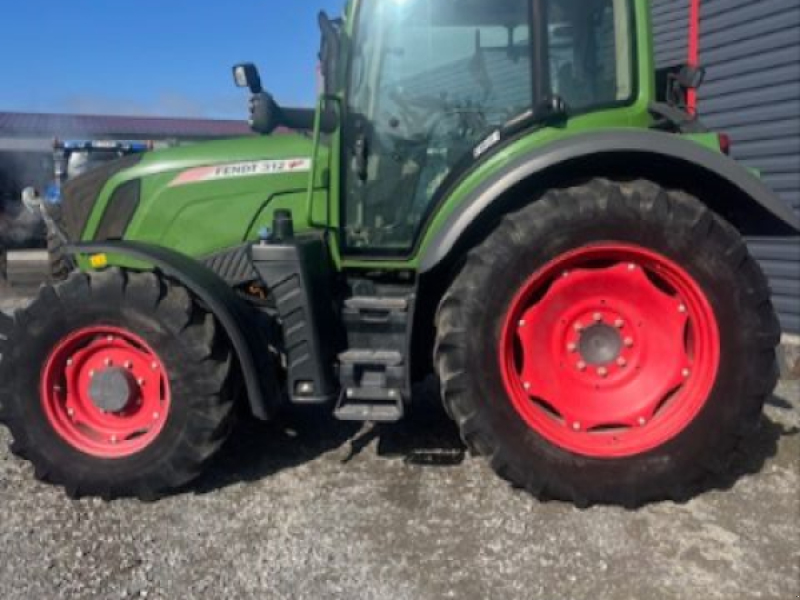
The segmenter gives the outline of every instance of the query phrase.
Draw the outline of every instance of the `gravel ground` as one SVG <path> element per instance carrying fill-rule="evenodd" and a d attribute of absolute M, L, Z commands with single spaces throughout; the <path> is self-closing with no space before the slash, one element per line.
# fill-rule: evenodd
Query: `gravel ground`
<path fill-rule="evenodd" d="M 0 597 L 7 600 L 49 598 L 97 598 L 444 599 L 680 599 L 795 599 L 800 593 L 800 382 L 783 383 L 768 407 L 762 431 L 738 465 L 739 477 L 723 491 L 710 491 L 687 504 L 661 503 L 633 512 L 608 507 L 579 511 L 560 503 L 539 503 L 501 483 L 482 462 L 466 456 L 453 427 L 432 403 L 407 422 L 389 427 L 354 426 L 300 413 L 281 426 L 245 423 L 208 474 L 188 491 L 154 504 L 68 500 L 59 490 L 34 482 L 30 467 L 7 453 L 8 433 L 0 427 Z M 0 309 L 12 308 L 14 300 L 0 290 Z"/>

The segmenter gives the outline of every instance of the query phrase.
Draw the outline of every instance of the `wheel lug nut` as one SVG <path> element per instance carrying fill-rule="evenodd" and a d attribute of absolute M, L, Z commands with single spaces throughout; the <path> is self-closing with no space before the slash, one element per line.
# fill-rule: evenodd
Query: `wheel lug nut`
<path fill-rule="evenodd" d="M 114 337 L 112 336 L 107 336 L 107 338 L 106 338 L 108 342 L 112 342 L 114 341 Z"/>
<path fill-rule="evenodd" d="M 110 367 L 112 364 L 112 362 L 110 358 L 106 358 L 104 361 L 104 365 L 107 367 Z"/>
<path fill-rule="evenodd" d="M 625 323 L 622 319 L 619 319 L 615 321 L 615 327 L 619 329 L 621 329 L 624 327 Z"/>
<path fill-rule="evenodd" d="M 691 373 L 691 371 L 687 368 L 688 369 L 684 369 L 682 372 L 683 377 L 686 378 L 690 377 Z"/>
<path fill-rule="evenodd" d="M 623 368 L 627 366 L 627 364 L 628 364 L 626 359 L 622 357 L 621 357 L 617 360 L 617 364 L 618 366 Z"/>
<path fill-rule="evenodd" d="M 642 417 L 638 420 L 639 425 L 643 427 L 644 426 L 648 423 L 647 422 L 646 418 Z"/>
<path fill-rule="evenodd" d="M 125 361 L 124 367 L 129 370 L 133 368 L 133 364 L 131 361 L 127 361 L 126 363 Z"/>
<path fill-rule="evenodd" d="M 607 377 L 608 373 L 608 369 L 604 367 L 600 367 L 597 372 L 599 376 L 604 378 Z"/>
<path fill-rule="evenodd" d="M 562 277 L 566 278 L 570 276 L 570 272 L 569 271 L 565 271 L 562 273 Z"/>
<path fill-rule="evenodd" d="M 574 330 L 578 332 L 581 332 L 584 328 L 582 323 L 576 323 L 574 326 Z"/>
<path fill-rule="evenodd" d="M 575 422 L 572 427 L 576 431 L 580 431 L 581 429 L 581 423 L 577 422 Z"/>
<path fill-rule="evenodd" d="M 68 367 L 73 366 L 74 362 L 75 361 L 71 358 L 68 358 L 66 362 L 66 364 Z"/>
<path fill-rule="evenodd" d="M 156 412 L 157 413 L 153 413 L 153 418 L 154 420 L 158 420 L 160 418 L 160 414 Z"/>
<path fill-rule="evenodd" d="M 90 378 L 93 378 L 95 376 L 96 372 L 94 370 L 90 370 L 89 375 Z"/>
<path fill-rule="evenodd" d="M 73 408 L 68 406 L 67 411 L 68 416 L 73 417 L 75 412 Z"/>
<path fill-rule="evenodd" d="M 158 363 L 156 362 L 152 362 L 151 365 L 152 370 L 157 370 L 158 368 Z"/>
<path fill-rule="evenodd" d="M 599 323 L 600 322 L 603 320 L 603 315 L 600 313 L 595 313 L 593 316 L 594 321 Z"/>
<path fill-rule="evenodd" d="M 580 361 L 577 365 L 577 368 L 581 371 L 585 371 L 587 367 L 587 365 L 584 361 Z"/>
<path fill-rule="evenodd" d="M 518 324 L 519 327 L 521 328 L 525 327 L 526 323 L 526 321 L 524 320 L 520 320 Z"/>
<path fill-rule="evenodd" d="M 140 387 L 144 385 L 145 384 L 145 380 L 142 378 L 138 378 L 137 381 L 137 383 Z"/>
<path fill-rule="evenodd" d="M 577 344 L 573 343 L 569 343 L 567 347 L 569 352 L 572 353 L 576 352 L 578 348 Z"/>
<path fill-rule="evenodd" d="M 118 440 L 116 435 L 112 435 L 110 440 L 112 444 L 116 444 Z"/>
<path fill-rule="evenodd" d="M 680 313 L 684 314 L 687 312 L 687 308 L 685 305 L 681 304 L 678 309 Z"/>
<path fill-rule="evenodd" d="M 531 386 L 532 385 L 528 382 L 524 382 L 523 386 L 525 390 L 530 390 Z"/>
<path fill-rule="evenodd" d="M 634 341 L 632 338 L 628 337 L 629 338 L 625 338 L 624 343 L 626 347 L 633 347 L 634 343 Z"/>

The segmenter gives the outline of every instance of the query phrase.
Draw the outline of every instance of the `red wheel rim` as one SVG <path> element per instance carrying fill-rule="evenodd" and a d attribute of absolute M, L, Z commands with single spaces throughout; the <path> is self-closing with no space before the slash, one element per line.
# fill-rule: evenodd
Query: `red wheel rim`
<path fill-rule="evenodd" d="M 140 452 L 153 443 L 165 426 L 170 408 L 170 393 L 167 372 L 157 354 L 140 338 L 124 329 L 107 326 L 95 326 L 78 330 L 59 342 L 50 355 L 41 375 L 41 397 L 45 416 L 54 430 L 66 443 L 83 453 L 100 458 L 113 459 L 128 457 Z"/>
<path fill-rule="evenodd" d="M 641 247 L 615 244 L 601 244 L 572 251 L 556 259 L 529 278 L 513 300 L 505 318 L 500 343 L 501 370 L 505 387 L 514 406 L 526 424 L 552 443 L 573 453 L 601 458 L 617 458 L 640 454 L 661 446 L 679 434 L 697 417 L 712 391 L 719 365 L 719 332 L 712 306 L 695 280 L 680 266 L 663 256 Z"/>

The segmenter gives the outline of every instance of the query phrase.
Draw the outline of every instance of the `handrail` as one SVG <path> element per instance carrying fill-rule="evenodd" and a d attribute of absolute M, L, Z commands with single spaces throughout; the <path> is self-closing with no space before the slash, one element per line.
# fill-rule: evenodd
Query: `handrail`
<path fill-rule="evenodd" d="M 324 223 L 315 221 L 313 213 L 315 184 L 317 173 L 317 164 L 322 133 L 322 117 L 323 109 L 329 101 L 336 106 L 337 127 L 341 127 L 341 102 L 338 97 L 330 94 L 321 94 L 318 99 L 315 116 L 313 135 L 313 146 L 309 179 L 307 190 L 306 212 L 308 225 L 312 228 L 330 228 L 331 210 L 330 204 L 332 196 L 329 192 L 326 202 L 326 214 Z M 330 172 L 333 155 L 332 148 L 328 156 L 328 168 Z"/>

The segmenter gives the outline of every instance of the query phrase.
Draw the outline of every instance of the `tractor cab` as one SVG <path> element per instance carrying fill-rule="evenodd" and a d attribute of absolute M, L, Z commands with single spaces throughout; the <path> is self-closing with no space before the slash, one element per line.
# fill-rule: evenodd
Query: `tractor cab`
<path fill-rule="evenodd" d="M 343 130 L 345 195 L 343 244 L 346 252 L 407 254 L 418 239 L 422 225 L 435 206 L 468 170 L 501 142 L 538 122 L 559 120 L 598 107 L 630 102 L 633 89 L 630 6 L 626 0 L 555 0 L 531 3 L 527 0 L 471 0 L 457 3 L 438 0 L 411 0 L 404 2 L 363 0 L 353 25 L 349 67 L 344 77 L 347 92 Z"/>
<path fill-rule="evenodd" d="M 636 99 L 634 12 L 631 0 L 465 0 L 458 2 L 439 0 L 362 0 L 354 4 L 345 22 L 320 16 L 323 41 L 320 56 L 325 91 L 319 113 L 320 142 L 340 152 L 337 178 L 342 195 L 337 210 L 341 228 L 340 247 L 345 256 L 407 257 L 418 242 L 427 218 L 468 171 L 507 141 L 530 132 L 537 125 L 557 125 L 574 116 L 632 104 Z M 312 111 L 281 109 L 262 88 L 257 69 L 248 63 L 234 68 L 236 83 L 253 91 L 251 124 L 257 132 L 271 133 L 280 125 L 310 130 L 316 125 Z M 621 113 L 616 124 L 627 125 L 630 117 Z"/>

